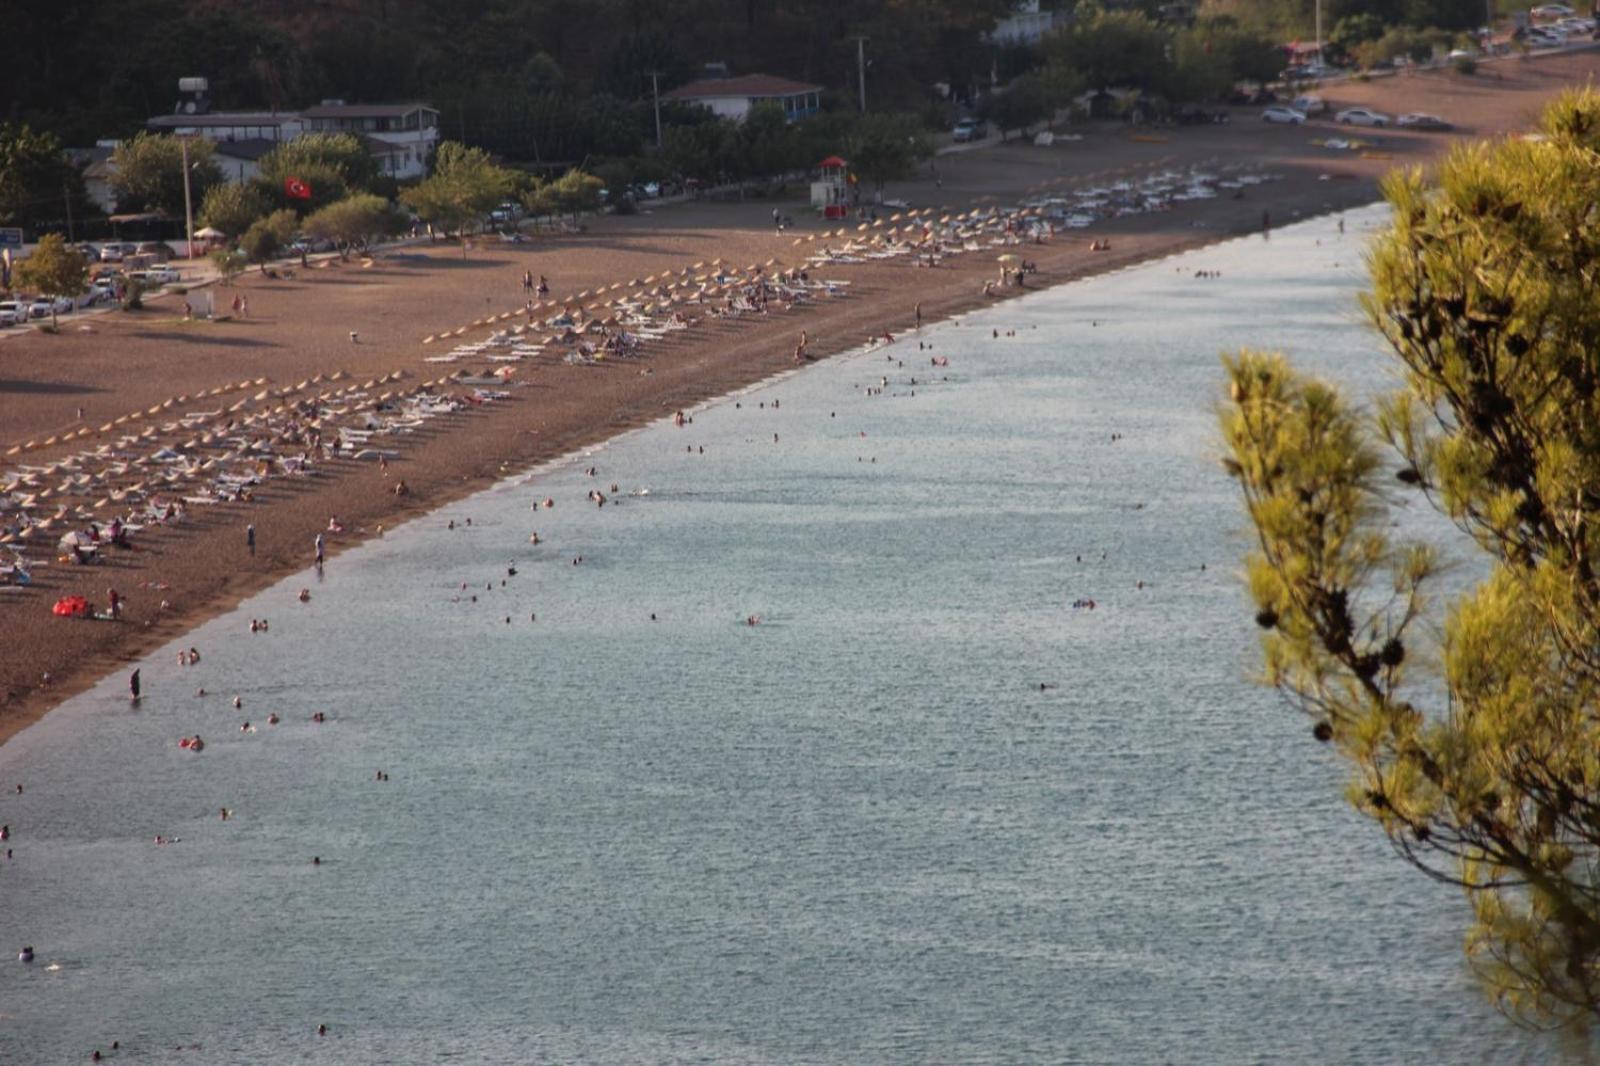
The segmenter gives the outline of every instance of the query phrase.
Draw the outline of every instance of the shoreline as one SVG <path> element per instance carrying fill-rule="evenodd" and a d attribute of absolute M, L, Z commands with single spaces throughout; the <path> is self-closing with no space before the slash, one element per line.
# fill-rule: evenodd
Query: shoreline
<path fill-rule="evenodd" d="M 329 557 L 398 524 L 438 513 L 470 496 L 668 416 L 799 370 L 790 357 L 797 333 L 808 330 L 814 360 L 850 352 L 887 330 L 910 332 L 914 304 L 928 327 L 980 308 L 1261 232 L 1264 212 L 1279 226 L 1376 202 L 1380 177 L 1399 166 L 1427 166 L 1461 138 L 1387 131 L 1380 151 L 1331 154 L 1306 130 L 1247 124 L 1242 110 L 1233 125 L 1137 135 L 1098 127 L 1082 145 L 1056 151 L 1018 143 L 938 159 L 941 180 L 906 184 L 904 194 L 919 204 L 958 204 L 953 210 L 1019 202 L 1047 188 L 1105 182 L 1162 169 L 1244 166 L 1282 178 L 1238 194 L 1105 221 L 1020 250 L 1039 263 L 1030 285 L 990 299 L 980 289 L 994 274 L 992 252 L 970 252 L 931 270 L 891 261 L 825 267 L 827 277 L 850 278 L 849 296 L 737 321 L 711 319 L 654 343 L 643 358 L 583 367 L 539 360 L 519 370 L 510 400 L 434 419 L 412 436 L 395 437 L 391 472 L 351 459 L 328 459 L 313 479 L 273 479 L 258 487 L 256 502 L 197 507 L 180 525 L 145 529 L 136 552 L 115 553 L 105 567 L 43 567 L 31 589 L 0 598 L 0 744 L 119 669 L 308 566 L 312 538 L 336 513 L 348 532 L 328 537 Z M 514 278 L 531 269 L 568 293 L 677 269 L 694 259 L 793 264 L 808 251 L 790 242 L 824 228 L 814 219 L 776 235 L 766 220 L 772 201 L 744 204 L 686 204 L 637 217 L 599 219 L 588 233 L 468 250 L 446 245 L 404 249 L 367 267 L 338 263 L 284 281 L 243 275 L 236 283 L 255 305 L 249 320 L 187 324 L 161 306 L 135 316 L 100 316 L 57 337 L 20 338 L 0 347 L 0 447 L 159 405 L 162 398 L 241 381 L 283 383 L 344 370 L 357 380 L 399 370 L 415 381 L 440 373 L 424 361 L 423 335 L 516 303 Z M 1469 80 L 1442 74 L 1328 89 L 1341 105 L 1361 103 L 1473 116 L 1479 126 L 1462 132 L 1470 140 L 1522 129 L 1550 96 L 1600 69 L 1600 58 L 1588 54 L 1532 64 L 1503 64 L 1506 80 Z M 52 599 L 77 592 L 99 602 L 112 582 L 128 595 L 123 621 L 95 624 L 49 618 Z M 259 530 L 260 554 L 243 552 L 246 523 Z M 1090 239 L 1109 239 L 1111 251 L 1088 252 Z M 402 498 L 390 491 L 399 478 L 412 490 Z"/>
<path fill-rule="evenodd" d="M 125 631 L 111 649 L 64 672 L 52 671 L 53 682 L 0 704 L 0 746 L 43 717 L 54 707 L 96 686 L 123 665 L 145 658 L 157 649 L 208 621 L 232 611 L 248 598 L 274 586 L 306 568 L 301 562 L 271 567 L 226 582 L 212 596 Z M 354 525 L 327 551 L 330 563 L 346 550 L 377 538 L 399 526 L 436 515 L 466 499 L 512 480 L 536 477 L 540 471 L 577 459 L 583 452 L 668 417 L 665 413 L 625 425 L 611 425 L 561 441 L 555 454 L 522 457 L 512 469 L 502 462 L 498 474 L 482 469 L 464 474 L 454 486 L 423 499 L 416 495 L 367 520 L 385 519 L 382 523 Z M 961 316 L 1094 278 L 1146 265 L 1252 235 L 1248 228 L 1223 231 L 1203 231 L 1191 236 L 1106 255 L 1090 266 L 1030 288 L 1008 288 L 1001 297 L 956 298 L 935 317 L 924 316 L 924 328 L 939 326 Z M 821 339 L 813 344 L 818 354 L 807 365 L 768 367 L 745 380 L 723 381 L 678 406 L 687 411 L 713 404 L 787 376 L 800 374 L 816 364 L 861 350 L 861 340 L 837 344 Z M 1288 225 L 1377 203 L 1375 187 L 1370 198 L 1297 215 Z"/>

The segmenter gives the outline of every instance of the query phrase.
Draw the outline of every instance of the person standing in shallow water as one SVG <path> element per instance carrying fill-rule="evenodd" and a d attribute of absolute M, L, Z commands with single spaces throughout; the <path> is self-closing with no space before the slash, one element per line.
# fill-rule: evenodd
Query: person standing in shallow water
<path fill-rule="evenodd" d="M 141 670 L 136 668 L 129 677 L 129 684 L 130 698 L 135 701 L 139 700 L 141 695 Z"/>
<path fill-rule="evenodd" d="M 325 557 L 325 539 L 323 533 L 319 532 L 316 536 L 314 541 L 315 555 L 315 564 L 319 569 L 323 566 Z"/>

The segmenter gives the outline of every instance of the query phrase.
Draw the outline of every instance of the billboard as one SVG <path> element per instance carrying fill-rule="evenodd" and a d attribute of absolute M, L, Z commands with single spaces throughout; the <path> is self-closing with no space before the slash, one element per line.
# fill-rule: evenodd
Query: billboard
<path fill-rule="evenodd" d="M 23 245 L 23 230 L 18 227 L 0 227 L 0 249 L 12 249 L 19 252 Z"/>

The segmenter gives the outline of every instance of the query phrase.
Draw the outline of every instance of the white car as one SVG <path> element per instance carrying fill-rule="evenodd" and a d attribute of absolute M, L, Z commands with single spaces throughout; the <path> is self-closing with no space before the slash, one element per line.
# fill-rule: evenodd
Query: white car
<path fill-rule="evenodd" d="M 145 270 L 131 272 L 128 278 L 137 280 L 148 286 L 157 286 L 176 283 L 182 279 L 178 270 L 167 267 L 156 267 Z"/>
<path fill-rule="evenodd" d="M 61 297 L 51 298 L 42 296 L 35 299 L 30 306 L 30 310 L 33 315 L 40 318 L 48 317 L 53 313 L 62 314 L 72 312 L 75 308 L 75 302 L 69 297 Z"/>
<path fill-rule="evenodd" d="M 135 246 L 119 242 L 106 242 L 99 247 L 99 259 L 103 262 L 121 262 L 128 254 L 132 254 Z"/>
<path fill-rule="evenodd" d="M 1339 124 L 1379 127 L 1387 126 L 1392 120 L 1388 116 L 1370 109 L 1361 107 L 1344 109 L 1335 115 L 1335 119 Z"/>
<path fill-rule="evenodd" d="M 1263 110 L 1261 117 L 1263 122 L 1289 124 L 1303 124 L 1306 120 L 1306 113 L 1285 106 L 1269 106 Z"/>
<path fill-rule="evenodd" d="M 1297 97 L 1292 101 L 1291 108 L 1304 114 L 1309 117 L 1327 112 L 1327 104 L 1320 96 L 1312 95 L 1303 95 Z"/>
<path fill-rule="evenodd" d="M 1559 18 L 1572 16 L 1575 14 L 1574 9 L 1562 4 L 1544 4 L 1532 8 L 1530 13 L 1535 18 Z"/>

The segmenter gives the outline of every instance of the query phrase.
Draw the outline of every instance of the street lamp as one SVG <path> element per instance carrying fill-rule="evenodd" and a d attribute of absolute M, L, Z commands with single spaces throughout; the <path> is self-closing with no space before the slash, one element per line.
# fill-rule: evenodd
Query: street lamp
<path fill-rule="evenodd" d="M 187 247 L 186 258 L 193 260 L 193 219 L 190 175 L 191 167 L 189 163 L 187 148 L 187 138 L 180 135 L 179 139 L 181 148 L 186 224 L 186 239 Z"/>

